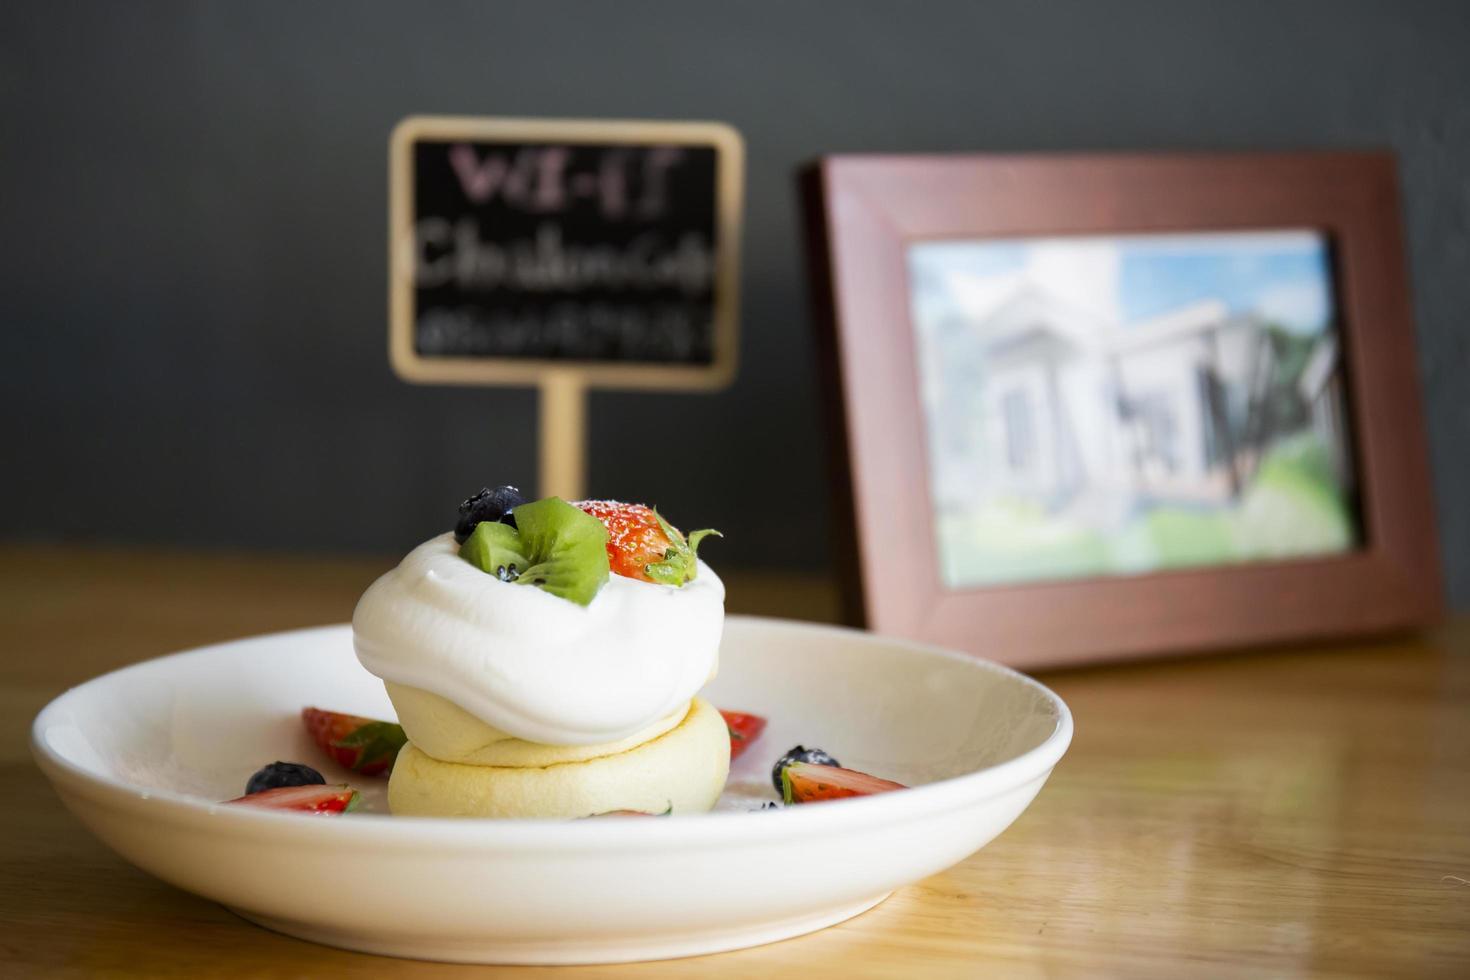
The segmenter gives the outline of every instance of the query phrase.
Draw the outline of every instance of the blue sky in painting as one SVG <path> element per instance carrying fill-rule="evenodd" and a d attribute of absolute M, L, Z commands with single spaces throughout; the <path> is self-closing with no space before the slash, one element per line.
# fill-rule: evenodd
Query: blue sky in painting
<path fill-rule="evenodd" d="M 1329 258 L 1321 241 L 1300 248 L 1278 249 L 1181 250 L 1172 252 L 1164 245 L 1137 246 L 1121 243 L 1120 298 L 1125 323 L 1151 317 L 1200 300 L 1220 299 L 1234 312 L 1257 311 L 1291 329 L 1306 332 L 1320 332 L 1330 315 L 1331 305 Z"/>
<path fill-rule="evenodd" d="M 923 242 L 911 247 L 910 264 L 916 294 L 943 303 L 956 275 L 972 282 L 1025 278 L 1075 302 L 1080 300 L 1126 326 L 1204 300 L 1219 300 L 1233 312 L 1255 311 L 1269 321 L 1301 333 L 1317 333 L 1327 328 L 1333 315 L 1330 259 L 1324 237 L 1312 231 L 1187 234 L 1020 240 Z M 1086 294 L 1089 282 L 1099 287 Z"/>

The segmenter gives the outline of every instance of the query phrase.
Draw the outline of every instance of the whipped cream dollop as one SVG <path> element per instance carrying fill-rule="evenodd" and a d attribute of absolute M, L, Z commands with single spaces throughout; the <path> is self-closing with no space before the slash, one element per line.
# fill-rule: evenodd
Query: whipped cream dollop
<path fill-rule="evenodd" d="M 688 702 L 715 672 L 723 624 L 725 590 L 721 581 L 701 560 L 696 578 L 679 588 L 613 575 L 585 608 L 531 585 L 504 582 L 459 557 L 453 534 L 447 533 L 416 547 L 393 569 L 374 582 L 360 599 L 353 617 L 354 646 L 361 664 L 379 678 L 439 694 L 489 725 L 522 739 L 554 745 L 592 745 L 624 738 L 658 721 Z"/>

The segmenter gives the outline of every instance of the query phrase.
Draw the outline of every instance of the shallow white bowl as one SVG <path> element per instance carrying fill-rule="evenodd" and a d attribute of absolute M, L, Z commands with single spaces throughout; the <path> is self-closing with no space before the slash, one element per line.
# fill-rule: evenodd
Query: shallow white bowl
<path fill-rule="evenodd" d="M 1064 702 L 1036 682 L 989 662 L 857 631 L 733 616 L 728 620 L 718 677 L 705 694 L 716 706 L 765 714 L 771 725 L 733 767 L 724 807 L 740 811 L 661 819 L 478 821 L 385 816 L 383 781 L 357 779 L 325 762 L 300 729 L 299 709 L 308 704 L 380 717 L 394 717 L 381 683 L 357 665 L 348 626 L 337 626 L 241 640 L 152 660 L 99 677 L 60 696 L 42 711 L 33 726 L 34 755 L 67 805 L 102 841 L 145 871 L 278 931 L 336 946 L 415 958 L 497 963 L 584 963 L 666 958 L 756 945 L 818 929 L 870 908 L 895 888 L 947 868 L 993 839 L 1027 807 L 1070 742 L 1073 724 Z M 775 795 L 768 773 L 776 757 L 797 742 L 827 748 L 846 765 L 916 786 L 913 790 L 758 813 L 743 811 Z M 239 796 L 250 773 L 275 758 L 309 762 L 332 782 L 348 781 L 367 789 L 367 812 L 332 819 L 222 806 L 213 802 Z"/>

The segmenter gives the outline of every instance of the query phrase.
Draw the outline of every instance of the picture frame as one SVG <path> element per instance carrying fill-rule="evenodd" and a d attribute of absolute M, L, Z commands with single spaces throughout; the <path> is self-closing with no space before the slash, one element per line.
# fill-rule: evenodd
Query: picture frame
<path fill-rule="evenodd" d="M 952 647 L 1020 667 L 1057 666 L 1419 628 L 1437 618 L 1442 596 L 1394 161 L 1389 152 L 1351 152 L 1022 155 L 861 155 L 824 157 L 801 172 L 801 182 L 834 475 L 834 524 L 848 620 L 873 630 Z M 1298 229 L 1298 240 L 1324 242 L 1346 398 L 1342 402 L 1354 492 L 1355 538 L 1338 552 L 1098 575 L 1070 575 L 977 584 L 946 580 L 941 572 L 935 480 L 916 333 L 913 247 L 938 242 L 1045 244 L 1052 240 L 1108 238 L 1241 235 L 1282 229 Z M 1119 395 L 1110 409 L 1138 429 L 1138 408 Z"/>

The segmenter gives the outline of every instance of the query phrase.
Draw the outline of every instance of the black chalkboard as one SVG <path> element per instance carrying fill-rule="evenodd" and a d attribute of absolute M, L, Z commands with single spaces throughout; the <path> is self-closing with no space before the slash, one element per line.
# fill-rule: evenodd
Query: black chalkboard
<path fill-rule="evenodd" d="M 732 313 L 729 248 L 733 247 L 730 200 L 728 139 L 698 140 L 698 124 L 568 124 L 571 134 L 616 135 L 617 139 L 487 138 L 473 120 L 457 134 L 452 120 L 429 120 L 395 148 L 395 194 L 408 198 L 395 204 L 406 224 L 395 229 L 397 270 L 406 302 L 395 301 L 394 315 L 409 334 L 395 351 L 395 367 L 401 353 L 419 364 L 474 361 L 573 365 L 713 367 L 728 344 L 722 334 Z M 676 132 L 680 125 L 696 126 L 696 138 L 686 139 Z"/>

